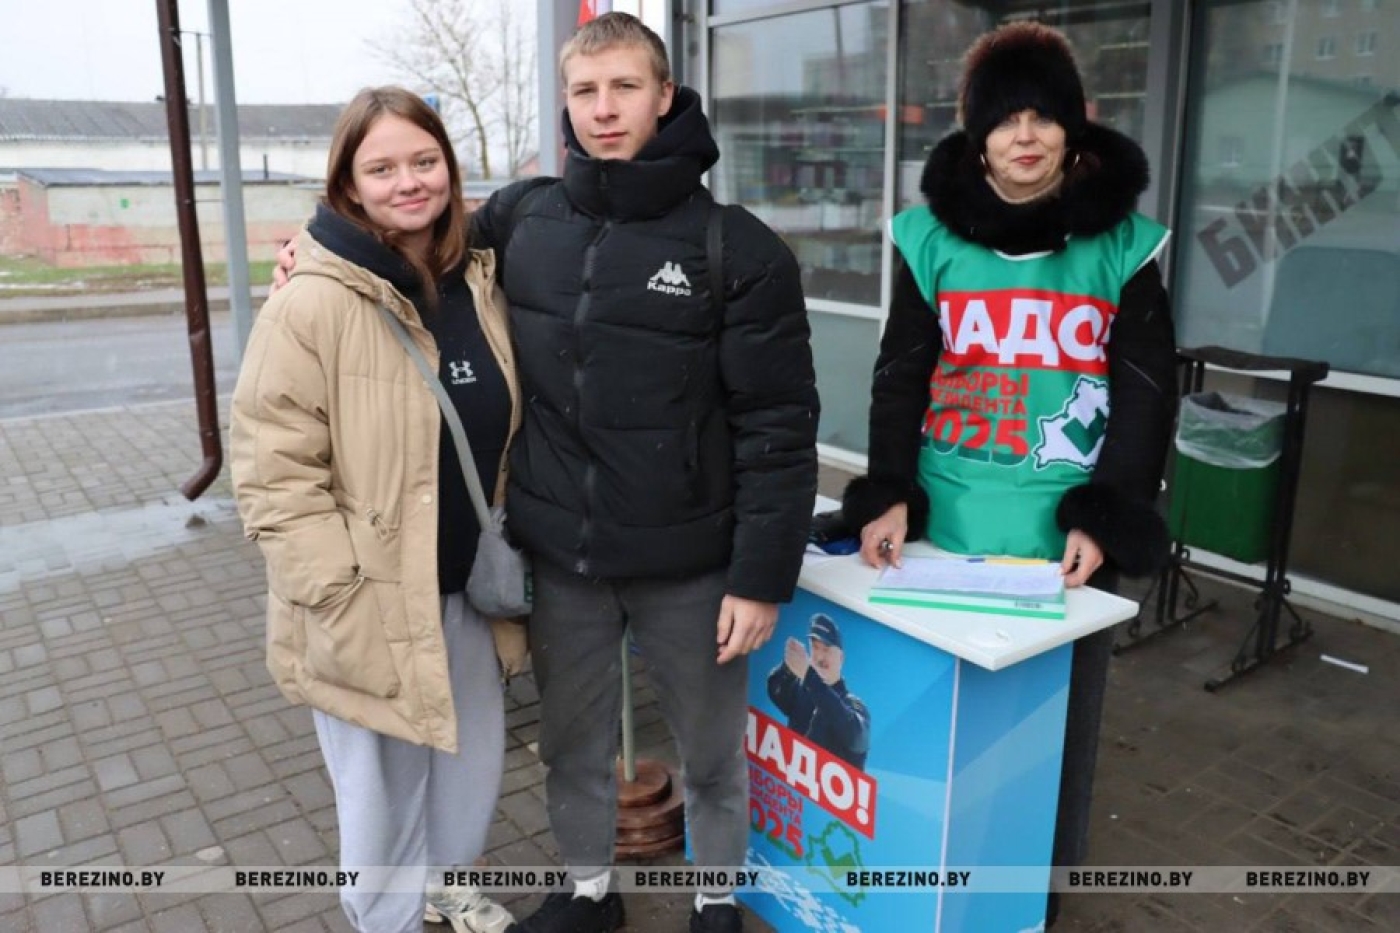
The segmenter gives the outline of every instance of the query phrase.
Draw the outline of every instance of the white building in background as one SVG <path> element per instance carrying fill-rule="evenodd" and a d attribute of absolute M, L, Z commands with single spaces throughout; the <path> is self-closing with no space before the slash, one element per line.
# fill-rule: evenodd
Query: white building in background
<path fill-rule="evenodd" d="M 0 98 L 0 168 L 86 168 L 113 171 L 171 171 L 171 160 L 165 104 L 161 101 L 141 102 L 82 101 Z M 343 104 L 283 105 L 239 105 L 240 166 L 249 177 L 262 172 L 323 179 L 332 130 Z M 213 105 L 204 108 L 190 107 L 191 157 L 195 170 L 218 170 L 217 120 Z"/>

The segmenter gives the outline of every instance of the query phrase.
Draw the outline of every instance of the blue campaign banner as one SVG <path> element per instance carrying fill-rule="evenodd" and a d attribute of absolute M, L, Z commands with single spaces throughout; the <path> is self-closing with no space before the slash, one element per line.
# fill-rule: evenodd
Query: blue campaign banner
<path fill-rule="evenodd" d="M 1040 890 L 979 894 L 945 891 L 938 918 L 940 932 L 977 931 L 1016 933 L 1043 929 L 1045 894 L 1050 882 L 1050 862 L 1057 805 L 1072 645 L 1065 645 L 995 673 L 964 662 L 959 675 L 957 727 L 948 820 L 951 829 L 944 854 L 949 866 L 1019 866 L 1026 869 L 1018 877 L 1026 881 L 1033 866 L 1040 866 Z"/>
<path fill-rule="evenodd" d="M 873 870 L 965 868 L 972 865 L 1045 865 L 1046 883 L 1063 724 L 1068 647 L 994 675 L 805 590 L 781 613 L 773 639 L 750 658 L 747 752 L 750 776 L 750 865 L 785 869 L 765 874 L 761 889 L 741 892 L 741 899 L 776 930 L 845 933 L 922 930 L 1017 931 L 1034 929 L 1043 915 L 1043 895 L 961 895 L 955 887 L 920 886 L 909 890 L 863 883 L 861 873 Z"/>
<path fill-rule="evenodd" d="M 847 884 L 847 874 L 871 866 L 928 864 L 936 857 L 943 830 L 951 721 L 949 716 L 955 658 L 802 590 L 783 608 L 773 639 L 750 658 L 750 863 L 802 870 L 781 875 L 789 889 L 744 897 L 746 902 L 776 928 L 839 931 L 901 929 L 901 918 L 935 911 L 936 893 L 882 895 Z M 840 641 L 840 667 L 837 685 L 825 684 L 814 665 L 799 682 L 784 659 L 794 642 L 810 657 L 834 637 Z M 842 792 L 846 783 L 859 787 L 863 777 L 875 793 L 864 817 Z M 832 699 L 843 692 L 848 709 L 858 702 L 866 716 L 848 712 L 840 722 L 832 722 Z M 942 717 L 927 715 L 930 708 L 946 711 Z M 864 760 L 859 768 L 841 754 Z"/>

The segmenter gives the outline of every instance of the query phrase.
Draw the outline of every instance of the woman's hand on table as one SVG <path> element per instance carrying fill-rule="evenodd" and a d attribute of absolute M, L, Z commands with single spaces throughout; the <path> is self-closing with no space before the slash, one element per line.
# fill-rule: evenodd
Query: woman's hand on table
<path fill-rule="evenodd" d="M 1104 563 L 1103 551 L 1085 532 L 1075 529 L 1067 535 L 1065 550 L 1061 564 L 1061 570 L 1066 588 L 1082 586 Z"/>
<path fill-rule="evenodd" d="M 903 546 L 908 532 L 908 509 L 906 504 L 901 503 L 893 506 L 878 518 L 865 525 L 860 534 L 860 556 L 869 565 L 880 569 L 889 565 L 901 567 Z"/>

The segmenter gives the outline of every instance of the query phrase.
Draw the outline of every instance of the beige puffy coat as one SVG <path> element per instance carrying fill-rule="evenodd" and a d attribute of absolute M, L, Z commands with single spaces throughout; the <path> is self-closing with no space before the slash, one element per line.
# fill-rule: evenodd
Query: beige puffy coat
<path fill-rule="evenodd" d="M 381 303 L 401 318 L 435 372 L 439 366 L 436 345 L 411 303 L 385 281 L 329 252 L 304 231 L 298 239 L 296 269 L 289 283 L 264 305 L 253 328 L 233 398 L 231 421 L 231 465 L 237 503 L 247 536 L 257 541 L 266 559 L 268 581 L 267 665 L 286 698 L 405 741 L 456 752 L 457 727 L 448 674 L 437 581 L 438 459 L 441 417 L 435 397 L 377 309 Z M 495 282 L 493 253 L 472 252 L 466 275 L 484 333 L 506 378 L 512 405 L 511 436 L 520 424 L 519 392 L 505 320 L 505 302 Z M 506 479 L 503 461 L 495 496 L 499 502 Z"/>

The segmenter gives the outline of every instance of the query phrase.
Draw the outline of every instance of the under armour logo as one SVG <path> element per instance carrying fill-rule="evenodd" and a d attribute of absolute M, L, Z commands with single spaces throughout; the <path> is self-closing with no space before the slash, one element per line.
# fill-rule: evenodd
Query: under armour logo
<path fill-rule="evenodd" d="M 448 361 L 452 385 L 458 385 L 477 382 L 476 378 L 469 361 Z"/>

